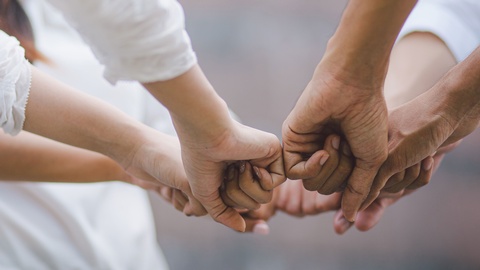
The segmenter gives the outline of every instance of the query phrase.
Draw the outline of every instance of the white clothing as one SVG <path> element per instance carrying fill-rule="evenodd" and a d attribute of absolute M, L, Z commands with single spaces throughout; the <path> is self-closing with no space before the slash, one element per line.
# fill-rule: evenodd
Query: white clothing
<path fill-rule="evenodd" d="M 132 80 L 142 82 L 162 81 L 174 78 L 184 73 L 196 63 L 196 57 L 191 47 L 190 40 L 185 30 L 183 9 L 177 0 L 48 0 L 62 12 L 66 19 L 81 35 L 90 46 L 99 61 L 105 65 L 105 78 L 112 83 L 122 80 Z"/>
<path fill-rule="evenodd" d="M 136 270 L 169 269 L 158 245 L 151 207 L 146 191 L 134 186 L 119 182 L 88 184 L 68 184 L 0 182 L 0 269 L 128 269 Z M 111 103 L 136 119 L 165 132 L 172 133 L 173 129 L 168 112 L 137 83 L 119 83 L 114 87 L 102 78 L 102 67 L 95 58 L 76 32 L 68 26 L 61 15 L 43 0 L 24 0 L 22 4 L 32 23 L 38 50 L 52 61 L 52 65 L 38 63 L 38 67 L 45 72 L 68 84 Z M 1 40 L 2 50 L 6 47 Z"/>
<path fill-rule="evenodd" d="M 420 0 L 408 18 L 399 35 L 399 39 L 408 34 L 414 32 L 430 32 L 436 35 L 446 43 L 458 62 L 463 60 L 480 45 L 480 0 Z"/>
<path fill-rule="evenodd" d="M 0 90 L 0 127 L 7 133 L 14 135 L 18 134 L 22 130 L 25 119 L 25 110 L 30 86 L 31 76 L 31 71 L 30 66 L 26 60 L 23 48 L 19 47 L 19 43 L 17 39 L 9 36 L 1 30 L 0 32 Z"/>

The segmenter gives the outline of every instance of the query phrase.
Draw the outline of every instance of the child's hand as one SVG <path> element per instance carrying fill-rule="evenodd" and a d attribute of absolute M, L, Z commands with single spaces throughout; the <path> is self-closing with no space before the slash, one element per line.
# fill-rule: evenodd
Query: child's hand
<path fill-rule="evenodd" d="M 275 205 L 277 209 L 294 216 L 299 217 L 303 217 L 309 215 L 314 215 L 330 211 L 336 210 L 340 208 L 341 193 L 336 193 L 329 195 L 322 195 L 315 191 L 309 191 L 305 189 L 300 181 L 292 180 L 288 180 L 278 188 L 278 194 Z"/>
<path fill-rule="evenodd" d="M 313 169 L 311 171 L 310 177 L 303 178 L 304 187 L 308 190 L 313 191 L 317 191 L 322 194 L 329 195 L 343 188 L 343 186 L 352 172 L 354 167 L 354 159 L 351 153 L 350 148 L 346 142 L 342 141 L 338 135 L 333 134 L 326 137 L 323 149 L 314 154 L 321 154 L 324 156 L 320 159 L 320 163 L 316 166 L 308 166 Z"/>
<path fill-rule="evenodd" d="M 250 165 L 250 162 L 242 161 L 231 164 L 227 167 L 224 182 L 220 190 L 221 197 L 227 206 L 239 209 L 245 209 L 252 210 L 260 208 L 260 204 L 264 204 L 269 202 L 272 200 L 273 192 L 272 190 L 265 190 L 262 186 L 268 185 L 261 183 L 268 179 L 269 174 L 265 169 Z"/>

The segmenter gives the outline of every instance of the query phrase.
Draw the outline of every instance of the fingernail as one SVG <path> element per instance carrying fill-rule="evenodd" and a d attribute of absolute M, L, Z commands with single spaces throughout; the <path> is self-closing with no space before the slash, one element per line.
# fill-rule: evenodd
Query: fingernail
<path fill-rule="evenodd" d="M 344 144 L 342 148 L 342 152 L 347 156 L 351 156 L 352 154 L 350 149 L 348 145 L 346 144 Z"/>
<path fill-rule="evenodd" d="M 433 158 L 430 157 L 428 158 L 423 162 L 422 166 L 425 171 L 429 171 L 432 167 L 434 162 Z"/>
<path fill-rule="evenodd" d="M 245 164 L 245 161 L 242 161 L 240 162 L 239 171 L 241 175 L 245 170 L 246 166 Z"/>
<path fill-rule="evenodd" d="M 324 166 L 323 165 L 325 164 L 329 157 L 329 155 L 325 155 L 321 158 L 320 162 L 320 165 Z"/>
<path fill-rule="evenodd" d="M 334 137 L 332 140 L 332 145 L 334 149 L 338 150 L 340 145 L 340 138 L 338 137 Z"/>
<path fill-rule="evenodd" d="M 234 180 L 234 172 L 235 168 L 232 166 L 231 165 L 228 169 L 227 176 L 227 180 L 230 181 Z"/>
<path fill-rule="evenodd" d="M 253 167 L 254 171 L 257 178 L 259 181 L 261 178 L 261 174 L 258 167 L 254 166 Z"/>
<path fill-rule="evenodd" d="M 270 231 L 268 225 L 264 223 L 260 223 L 255 225 L 254 224 L 253 233 L 255 234 L 264 235 L 268 235 Z"/>
<path fill-rule="evenodd" d="M 339 219 L 340 231 L 341 234 L 345 233 L 349 228 L 350 227 L 352 223 L 347 220 L 343 217 Z"/>

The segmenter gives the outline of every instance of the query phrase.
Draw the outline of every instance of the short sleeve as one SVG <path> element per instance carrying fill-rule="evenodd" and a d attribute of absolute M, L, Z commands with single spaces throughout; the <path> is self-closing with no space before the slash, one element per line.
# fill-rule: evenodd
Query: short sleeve
<path fill-rule="evenodd" d="M 5 132 L 12 135 L 16 135 L 22 130 L 25 119 L 25 110 L 30 89 L 31 75 L 31 66 L 25 58 L 25 53 L 23 48 L 19 44 L 18 40 L 8 35 L 0 30 L 0 107 L 0 126 Z"/>
<path fill-rule="evenodd" d="M 192 67 L 197 61 L 195 54 L 192 49 L 189 37 L 185 30 L 184 13 L 180 4 L 175 0 L 48 0 L 61 11 L 67 21 L 75 28 L 90 47 L 97 58 L 105 67 L 104 76 L 109 82 L 114 83 L 120 80 L 132 80 L 144 83 L 172 79 L 184 73 Z"/>
<path fill-rule="evenodd" d="M 464 60 L 480 43 L 480 1 L 476 0 L 420 0 L 408 18 L 399 35 L 399 39 L 408 34 L 414 32 L 430 32 L 442 39 L 452 52 L 458 62 Z"/>

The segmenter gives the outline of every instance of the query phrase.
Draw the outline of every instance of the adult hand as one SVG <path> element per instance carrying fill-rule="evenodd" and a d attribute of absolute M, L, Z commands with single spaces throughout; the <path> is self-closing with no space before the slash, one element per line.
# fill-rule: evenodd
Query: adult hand
<path fill-rule="evenodd" d="M 196 65 L 187 72 L 171 80 L 143 84 L 155 97 L 167 107 L 170 113 L 182 147 L 182 157 L 184 165 L 193 193 L 206 209 L 213 219 L 233 229 L 240 231 L 245 231 L 245 222 L 238 212 L 232 208 L 225 205 L 220 196 L 219 189 L 222 185 L 226 170 L 229 165 L 238 161 L 247 161 L 259 171 L 259 181 L 265 191 L 269 191 L 285 181 L 281 145 L 277 137 L 271 134 L 241 125 L 231 118 L 226 104 L 215 92 L 198 65 Z"/>
<path fill-rule="evenodd" d="M 353 221 L 359 208 L 369 193 L 374 177 L 387 156 L 387 110 L 380 86 L 373 84 L 361 84 L 349 83 L 348 79 L 340 80 L 334 76 L 320 63 L 312 79 L 302 94 L 296 105 L 285 121 L 282 129 L 286 175 L 291 179 L 302 179 L 314 182 L 320 172 L 322 157 L 321 150 L 327 136 L 333 133 L 342 135 L 350 147 L 356 164 L 348 180 L 342 200 L 342 206 L 345 216 L 348 220 Z"/>
<path fill-rule="evenodd" d="M 380 169 L 376 177 L 370 193 L 362 208 L 366 208 L 379 195 L 380 191 L 385 188 L 390 191 L 397 191 L 407 188 L 417 188 L 427 183 L 418 182 L 412 186 L 412 181 L 416 177 L 410 177 L 407 169 L 427 158 L 434 155 L 443 146 L 455 147 L 456 143 L 477 128 L 479 120 L 477 110 L 473 110 L 467 115 L 463 117 L 455 117 L 457 108 L 461 107 L 462 103 L 453 103 L 437 98 L 439 92 L 449 91 L 440 84 L 413 100 L 393 110 L 389 116 L 389 153 L 388 158 Z M 428 170 L 433 162 L 424 162 L 423 170 Z M 402 181 L 397 178 L 398 174 L 406 174 Z M 419 168 L 410 171 L 420 170 Z M 387 184 L 388 179 L 392 180 Z"/>
<path fill-rule="evenodd" d="M 367 231 L 373 228 L 378 223 L 388 207 L 396 202 L 401 198 L 412 193 L 412 192 L 416 190 L 407 188 L 393 193 L 390 190 L 382 191 L 378 197 L 364 210 L 358 213 L 357 217 L 354 223 L 347 221 L 343 216 L 341 210 L 338 210 L 334 218 L 334 229 L 339 234 L 344 234 L 353 224 L 359 231 Z M 420 164 L 417 164 L 412 167 L 418 166 L 425 167 L 426 163 L 433 163 L 429 170 L 422 169 L 419 173 L 418 177 L 412 183 L 428 183 L 432 175 L 439 167 L 446 153 L 447 153 L 454 149 L 459 144 L 455 144 L 443 147 L 432 157 L 434 158 L 429 157 Z M 409 173 L 407 172 L 403 175 L 407 176 Z M 393 180 L 392 177 L 389 181 Z M 417 189 L 417 186 L 413 187 Z"/>
<path fill-rule="evenodd" d="M 276 136 L 240 124 L 232 120 L 232 125 L 219 137 L 214 141 L 205 140 L 198 134 L 190 132 L 183 133 L 181 128 L 176 129 L 182 139 L 182 155 L 185 168 L 195 197 L 203 204 L 214 220 L 238 231 L 244 231 L 246 224 L 238 212 L 232 208 L 227 206 L 221 198 L 219 191 L 224 182 L 224 178 L 229 178 L 226 170 L 231 163 L 242 161 L 248 161 L 248 168 L 254 170 L 257 180 L 267 197 L 256 197 L 252 193 L 249 201 L 237 201 L 237 207 L 244 208 L 257 208 L 256 203 L 266 203 L 269 199 L 269 192 L 285 181 L 281 144 Z M 241 183 L 248 184 L 248 180 Z"/>

